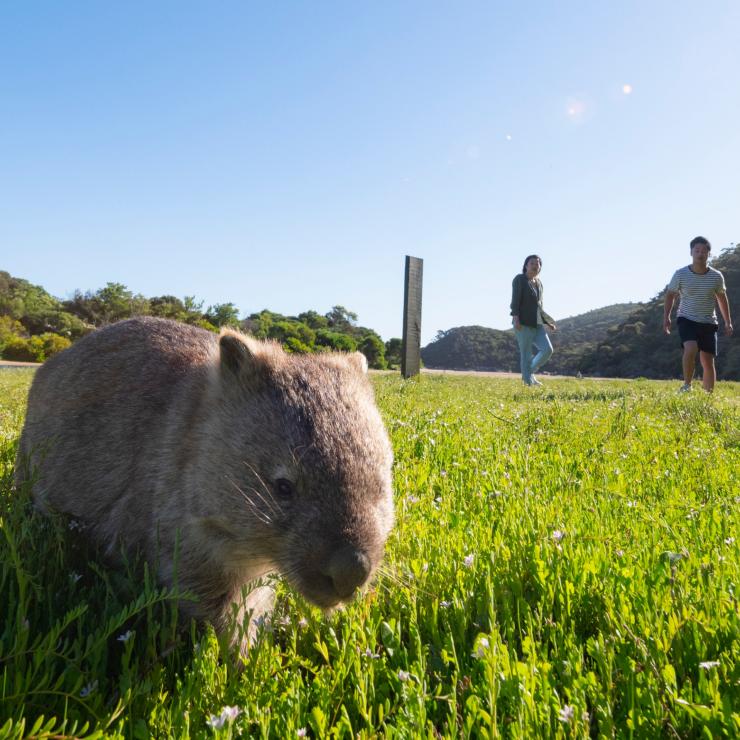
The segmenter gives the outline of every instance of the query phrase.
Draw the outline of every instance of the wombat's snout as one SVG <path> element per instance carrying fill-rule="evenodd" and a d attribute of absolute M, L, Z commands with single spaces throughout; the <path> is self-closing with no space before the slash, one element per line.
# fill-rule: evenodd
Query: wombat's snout
<path fill-rule="evenodd" d="M 350 545 L 337 550 L 330 559 L 326 567 L 321 572 L 329 578 L 336 594 L 340 600 L 349 599 L 369 578 L 371 571 L 370 559 L 366 553 Z"/>

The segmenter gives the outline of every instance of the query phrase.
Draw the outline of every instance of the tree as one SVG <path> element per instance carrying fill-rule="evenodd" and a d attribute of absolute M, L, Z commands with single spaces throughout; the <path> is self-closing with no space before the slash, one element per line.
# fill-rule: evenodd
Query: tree
<path fill-rule="evenodd" d="M 209 306 L 204 318 L 210 323 L 219 328 L 226 326 L 239 327 L 238 313 L 238 309 L 233 303 L 216 304 Z"/>
<path fill-rule="evenodd" d="M 329 321 L 327 317 L 322 315 L 315 311 L 309 310 L 298 315 L 297 319 L 308 326 L 312 329 L 317 330 L 323 328 L 327 328 L 329 325 Z"/>
<path fill-rule="evenodd" d="M 325 315 L 329 326 L 336 331 L 340 331 L 351 334 L 353 325 L 356 323 L 358 317 L 356 313 L 350 311 L 342 306 L 335 306 Z"/>
<path fill-rule="evenodd" d="M 95 298 L 99 306 L 99 312 L 102 318 L 102 323 L 111 323 L 137 315 L 145 315 L 149 313 L 149 301 L 140 294 L 135 295 L 124 285 L 120 283 L 108 282 L 105 287 L 97 291 Z"/>
<path fill-rule="evenodd" d="M 369 367 L 376 369 L 385 369 L 387 366 L 385 355 L 385 345 L 377 334 L 369 333 L 362 338 L 358 346 L 359 351 L 364 354 L 368 362 Z"/>
<path fill-rule="evenodd" d="M 105 287 L 93 293 L 89 291 L 83 294 L 80 290 L 75 291 L 73 298 L 61 304 L 65 310 L 75 315 L 88 324 L 95 326 L 107 324 L 137 315 L 148 315 L 150 311 L 149 300 L 140 294 L 135 295 L 122 283 L 108 282 Z"/>
<path fill-rule="evenodd" d="M 397 367 L 401 365 L 402 339 L 400 338 L 390 338 L 385 345 L 385 356 L 388 367 Z"/>
<path fill-rule="evenodd" d="M 299 351 L 310 351 L 316 337 L 315 332 L 309 327 L 301 322 L 288 320 L 283 320 L 272 323 L 267 334 L 268 338 L 274 339 L 284 344 L 290 340 L 294 340 L 303 348 Z M 293 348 L 299 346 L 294 343 Z"/>
<path fill-rule="evenodd" d="M 185 307 L 182 301 L 174 296 L 166 295 L 164 296 L 159 296 L 149 299 L 150 313 L 152 316 L 181 321 L 185 321 L 187 314 Z"/>
<path fill-rule="evenodd" d="M 319 329 L 316 334 L 316 345 L 318 346 L 337 351 L 350 352 L 356 351 L 357 345 L 353 338 L 345 334 L 331 331 L 327 329 Z"/>

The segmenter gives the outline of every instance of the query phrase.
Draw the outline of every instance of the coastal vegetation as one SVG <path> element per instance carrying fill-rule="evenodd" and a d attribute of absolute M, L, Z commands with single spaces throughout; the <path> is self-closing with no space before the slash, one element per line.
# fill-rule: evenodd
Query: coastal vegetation
<path fill-rule="evenodd" d="M 216 304 L 203 309 L 203 302 L 190 295 L 182 299 L 169 295 L 151 297 L 135 294 L 121 283 L 108 283 L 101 289 L 84 293 L 77 290 L 69 300 L 59 300 L 39 286 L 0 270 L 0 359 L 39 363 L 69 346 L 73 342 L 98 327 L 134 316 L 154 316 L 183 322 L 216 332 L 223 326 L 239 328 L 261 339 L 270 339 L 280 342 L 287 351 L 303 353 L 322 351 L 362 351 L 371 367 L 379 370 L 400 365 L 400 339 L 391 339 L 386 342 L 372 329 L 358 325 L 356 314 L 342 306 L 335 306 L 325 314 L 310 310 L 293 317 L 266 310 L 250 314 L 244 319 L 239 318 L 239 310 L 234 303 Z"/>

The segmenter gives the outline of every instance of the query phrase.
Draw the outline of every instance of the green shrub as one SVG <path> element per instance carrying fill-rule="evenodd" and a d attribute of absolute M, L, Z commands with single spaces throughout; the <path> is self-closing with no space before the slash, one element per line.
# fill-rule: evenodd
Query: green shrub
<path fill-rule="evenodd" d="M 43 348 L 44 358 L 47 359 L 56 354 L 68 348 L 72 343 L 68 338 L 52 333 L 46 333 L 39 336 L 43 342 Z"/>
<path fill-rule="evenodd" d="M 375 334 L 367 334 L 361 340 L 358 347 L 359 351 L 364 354 L 368 362 L 369 367 L 376 369 L 387 369 L 387 364 L 385 354 L 385 346 L 381 339 Z"/>
<path fill-rule="evenodd" d="M 2 353 L 2 359 L 23 362 L 43 362 L 50 357 L 72 345 L 71 341 L 67 338 L 49 332 L 27 338 L 12 335 L 6 341 Z"/>
<path fill-rule="evenodd" d="M 43 341 L 38 337 L 24 338 L 16 336 L 10 336 L 6 342 L 3 351 L 2 357 L 6 360 L 22 362 L 43 362 Z"/>
<path fill-rule="evenodd" d="M 354 352 L 357 348 L 357 344 L 352 338 L 344 334 L 324 329 L 321 329 L 316 332 L 316 345 L 328 348 L 331 350 L 349 352 Z"/>

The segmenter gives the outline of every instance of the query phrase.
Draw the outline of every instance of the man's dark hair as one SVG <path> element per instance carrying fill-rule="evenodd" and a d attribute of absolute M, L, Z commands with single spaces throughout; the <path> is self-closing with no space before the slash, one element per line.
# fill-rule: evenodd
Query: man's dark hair
<path fill-rule="evenodd" d="M 540 265 L 542 265 L 542 260 L 540 256 L 536 254 L 533 254 L 526 257 L 523 264 L 522 273 L 526 273 L 526 269 L 528 261 L 533 258 L 535 258 L 540 261 Z"/>
<path fill-rule="evenodd" d="M 709 241 L 705 237 L 701 236 L 696 236 L 690 243 L 690 251 L 694 246 L 701 245 L 706 245 L 709 251 L 711 251 L 711 245 Z"/>

